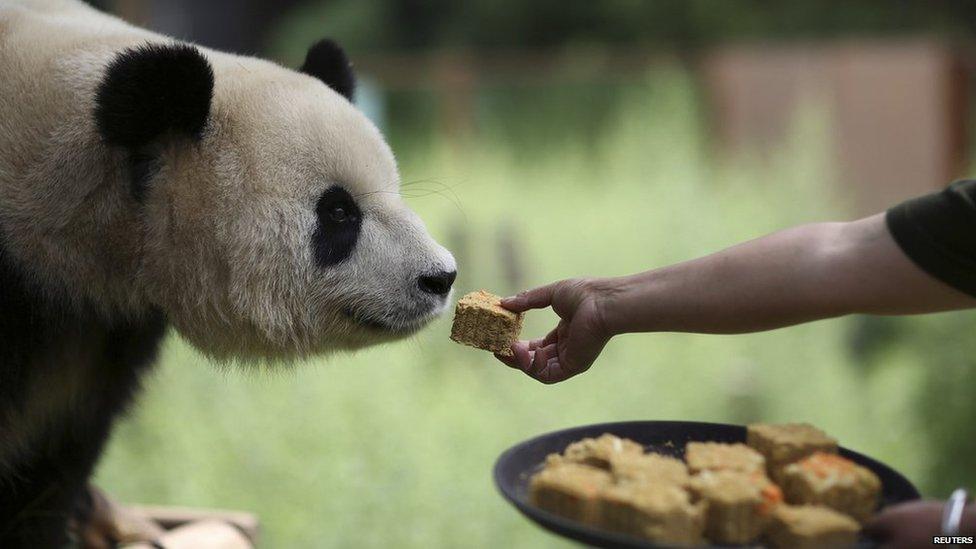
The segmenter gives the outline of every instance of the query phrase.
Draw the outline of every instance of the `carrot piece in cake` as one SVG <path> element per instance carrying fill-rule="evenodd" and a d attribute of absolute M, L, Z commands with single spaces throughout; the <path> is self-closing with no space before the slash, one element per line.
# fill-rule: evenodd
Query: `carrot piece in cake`
<path fill-rule="evenodd" d="M 871 471 L 845 458 L 835 454 L 816 453 L 784 468 L 782 486 L 788 502 L 798 504 L 814 504 L 823 505 L 849 515 L 861 522 L 867 520 L 877 508 L 881 487 L 880 479 Z"/>
<path fill-rule="evenodd" d="M 777 483 L 781 482 L 782 468 L 789 464 L 817 452 L 832 453 L 837 453 L 837 441 L 820 430 L 808 424 L 754 424 L 747 427 L 747 444 L 765 456 L 767 470 L 771 479 Z"/>
<path fill-rule="evenodd" d="M 761 472 L 746 473 L 728 470 L 705 470 L 691 479 L 691 491 L 706 504 L 705 527 L 705 536 L 713 542 L 732 544 L 750 543 L 759 537 L 769 522 L 772 512 L 784 499 L 778 487 L 774 484 Z"/>

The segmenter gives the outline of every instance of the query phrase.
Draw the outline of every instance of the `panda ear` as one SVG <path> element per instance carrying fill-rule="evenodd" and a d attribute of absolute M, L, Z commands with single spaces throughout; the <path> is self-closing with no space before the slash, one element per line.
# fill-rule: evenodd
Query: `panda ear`
<path fill-rule="evenodd" d="M 310 46 L 300 72 L 315 77 L 352 102 L 354 95 L 356 82 L 351 63 L 342 48 L 335 42 L 329 39 L 323 39 Z"/>
<path fill-rule="evenodd" d="M 170 132 L 199 140 L 209 115 L 214 83 L 213 68 L 197 48 L 184 44 L 147 44 L 120 52 L 109 64 L 96 92 L 95 120 L 100 133 L 109 144 L 135 148 L 148 144 Z"/>

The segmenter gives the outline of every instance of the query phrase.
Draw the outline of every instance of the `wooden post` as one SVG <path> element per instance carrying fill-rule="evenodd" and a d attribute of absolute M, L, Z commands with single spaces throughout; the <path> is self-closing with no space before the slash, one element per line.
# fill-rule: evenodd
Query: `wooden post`
<path fill-rule="evenodd" d="M 156 540 L 155 544 L 143 542 L 127 545 L 127 549 L 154 549 L 160 546 L 170 549 L 251 549 L 255 547 L 241 531 L 228 523 L 217 520 L 205 520 L 196 522 L 171 530 Z"/>
<path fill-rule="evenodd" d="M 444 134 L 449 137 L 449 142 L 459 148 L 470 138 L 475 129 L 475 107 L 477 91 L 477 75 L 470 59 L 462 55 L 446 55 L 439 58 L 439 62 L 435 70 L 436 89 L 439 90 L 440 111 L 439 116 Z"/>
<path fill-rule="evenodd" d="M 150 519 L 161 525 L 165 529 L 177 528 L 190 523 L 202 521 L 218 521 L 231 524 L 248 537 L 252 543 L 257 543 L 260 531 L 258 519 L 254 514 L 240 511 L 232 511 L 213 509 L 201 509 L 182 507 L 139 505 L 130 505 L 126 508 L 131 512 Z"/>
<path fill-rule="evenodd" d="M 960 176 L 966 162 L 968 136 L 966 131 L 968 75 L 955 48 L 934 41 L 897 41 L 854 42 L 797 46 L 769 45 L 720 49 L 705 57 L 702 68 L 719 147 L 726 152 L 757 151 L 766 156 L 777 153 L 794 120 L 799 105 L 810 101 L 826 108 L 830 125 L 828 136 L 832 147 L 832 165 L 837 167 L 836 181 L 854 197 L 856 214 L 876 213 L 902 200 L 940 188 Z"/>

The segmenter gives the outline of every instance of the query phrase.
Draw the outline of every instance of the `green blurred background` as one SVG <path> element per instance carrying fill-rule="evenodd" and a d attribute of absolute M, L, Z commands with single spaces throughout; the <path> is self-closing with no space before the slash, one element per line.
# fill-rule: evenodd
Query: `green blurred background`
<path fill-rule="evenodd" d="M 662 1 L 546 2 L 357 1 L 200 3 L 128 0 L 106 6 L 139 23 L 216 46 L 257 53 L 297 67 L 307 46 L 322 35 L 336 36 L 348 46 L 364 81 L 359 103 L 386 132 L 401 164 L 404 197 L 460 262 L 457 295 L 480 287 L 504 294 L 564 277 L 621 275 L 689 259 L 783 227 L 816 220 L 848 219 L 868 211 L 858 196 L 886 188 L 885 173 L 850 184 L 839 167 L 833 95 L 804 96 L 777 137 L 754 147 L 718 127 L 714 82 L 701 67 L 709 55 L 746 44 L 759 53 L 793 47 L 800 38 L 814 52 L 856 39 L 896 47 L 906 41 L 931 40 L 965 63 L 976 11 L 969 2 Z M 449 342 L 449 316 L 408 341 L 268 372 L 246 372 L 214 366 L 173 333 L 141 400 L 117 431 L 96 482 L 122 501 L 242 509 L 260 516 L 264 547 L 551 547 L 569 545 L 531 525 L 499 498 L 490 480 L 493 461 L 509 445 L 546 431 L 595 422 L 637 419 L 679 419 L 730 422 L 808 420 L 852 447 L 897 467 L 934 498 L 959 485 L 976 485 L 976 337 L 976 316 L 969 312 L 900 319 L 844 318 L 754 335 L 716 336 L 673 334 L 628 335 L 613 340 L 590 372 L 555 386 L 542 386 L 481 352 Z M 954 140 L 953 175 L 965 175 L 971 157 L 968 139 Z M 529 314 L 524 334 L 535 337 L 554 325 L 548 311 Z M 963 78 L 963 103 L 947 106 L 968 135 L 969 76 Z M 919 193 L 949 182 L 918 181 Z M 899 160 L 894 148 L 880 163 Z M 907 113 L 881 112 L 894 120 Z"/>

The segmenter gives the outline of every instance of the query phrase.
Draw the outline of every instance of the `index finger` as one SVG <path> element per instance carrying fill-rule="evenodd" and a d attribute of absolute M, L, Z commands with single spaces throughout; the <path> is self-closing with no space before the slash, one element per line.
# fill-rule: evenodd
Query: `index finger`
<path fill-rule="evenodd" d="M 502 307 L 516 313 L 520 313 L 532 309 L 544 308 L 550 306 L 552 302 L 553 295 L 559 283 L 558 282 L 523 291 L 512 297 L 503 298 L 500 303 Z"/>

